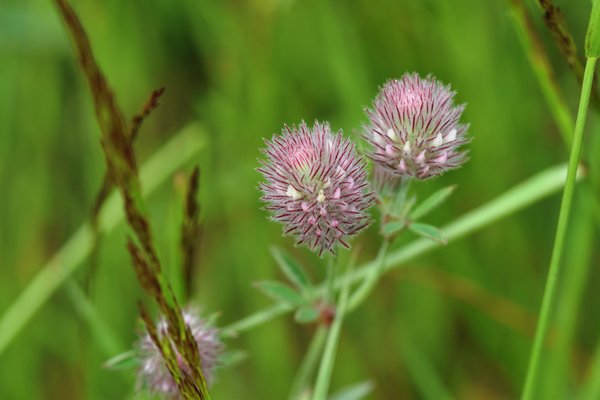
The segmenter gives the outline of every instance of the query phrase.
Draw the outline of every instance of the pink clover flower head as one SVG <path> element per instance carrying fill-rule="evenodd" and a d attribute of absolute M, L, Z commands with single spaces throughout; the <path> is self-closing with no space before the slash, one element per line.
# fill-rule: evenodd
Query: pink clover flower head
<path fill-rule="evenodd" d="M 297 127 L 285 126 L 281 134 L 266 141 L 266 148 L 262 150 L 266 157 L 258 171 L 264 175 L 265 182 L 260 184 L 266 208 L 272 215 L 272 219 L 283 224 L 284 234 L 294 236 L 298 244 L 305 245 L 320 255 L 326 250 L 334 252 L 337 243 L 349 248 L 347 240 L 369 225 L 370 220 L 367 211 L 373 205 L 374 195 L 370 190 L 364 157 L 358 154 L 353 143 L 342 135 L 342 132 L 332 133 L 329 124 L 316 122 L 311 129 L 303 122 Z"/>
<path fill-rule="evenodd" d="M 399 176 L 408 176 L 420 179 L 425 179 L 440 175 L 446 171 L 460 167 L 467 159 L 465 152 L 459 148 L 470 140 L 466 136 L 468 125 L 460 124 L 459 119 L 466 105 L 454 105 L 453 101 L 455 94 L 449 86 L 445 86 L 431 76 L 423 79 L 416 73 L 406 74 L 399 80 L 390 80 L 381 89 L 374 101 L 372 109 L 366 109 L 370 120 L 364 136 L 371 146 L 370 158 L 376 163 Z"/>
<path fill-rule="evenodd" d="M 137 344 L 140 358 L 140 366 L 138 370 L 138 389 L 147 388 L 149 392 L 162 398 L 173 399 L 181 399 L 180 394 L 176 383 L 168 370 L 160 350 L 156 346 L 149 334 L 146 331 Z M 218 359 L 224 348 L 219 338 L 218 330 L 208 324 L 198 316 L 197 310 L 189 308 L 183 311 L 184 320 L 190 329 L 196 341 L 198 346 L 202 372 L 206 380 L 207 385 L 211 385 L 215 378 L 214 373 L 218 363 Z M 167 336 L 168 324 L 163 316 L 157 326 L 157 334 L 162 337 Z M 172 346 L 177 354 L 177 358 L 181 364 L 186 364 L 183 358 L 177 351 L 173 342 Z"/>

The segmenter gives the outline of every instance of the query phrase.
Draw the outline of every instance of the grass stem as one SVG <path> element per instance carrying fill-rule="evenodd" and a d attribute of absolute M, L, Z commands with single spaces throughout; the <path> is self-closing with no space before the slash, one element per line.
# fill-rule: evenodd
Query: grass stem
<path fill-rule="evenodd" d="M 587 58 L 585 72 L 578 113 L 573 138 L 573 142 L 570 155 L 565 186 L 563 193 L 557 228 L 548 275 L 544 292 L 538 325 L 535 336 L 522 396 L 522 400 L 532 400 L 535 393 L 535 387 L 540 371 L 540 359 L 542 355 L 542 350 L 548 331 L 550 323 L 550 314 L 554 301 L 560 270 L 560 263 L 564 245 L 576 180 L 576 176 L 582 147 L 583 134 L 597 58 Z"/>
<path fill-rule="evenodd" d="M 543 95 L 558 128 L 563 140 L 569 149 L 572 141 L 572 132 L 574 123 L 572 114 L 561 93 L 560 89 L 555 80 L 555 75 L 547 53 L 544 48 L 543 43 L 528 13 L 523 0 L 507 0 L 511 9 L 511 15 L 516 32 L 524 52 L 530 63 Z"/>

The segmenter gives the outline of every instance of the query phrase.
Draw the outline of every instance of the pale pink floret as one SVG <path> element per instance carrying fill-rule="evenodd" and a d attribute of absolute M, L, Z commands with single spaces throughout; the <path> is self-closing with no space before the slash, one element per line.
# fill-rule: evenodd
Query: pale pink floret
<path fill-rule="evenodd" d="M 262 200 L 267 204 L 266 209 L 272 213 L 272 218 L 284 225 L 284 234 L 296 236 L 297 243 L 306 245 L 320 254 L 325 250 L 333 251 L 337 243 L 349 248 L 347 239 L 367 226 L 369 222 L 367 211 L 373 203 L 374 196 L 369 187 L 364 159 L 356 152 L 354 144 L 339 132 L 334 134 L 327 123 L 321 124 L 317 122 L 311 130 L 303 121 L 298 127 L 284 127 L 282 134 L 266 141 L 267 146 L 263 151 L 267 160 L 261 160 L 262 167 L 258 169 L 267 180 L 259 186 L 263 193 Z"/>
<path fill-rule="evenodd" d="M 367 110 L 370 121 L 366 129 L 365 137 L 371 145 L 370 157 L 375 162 L 395 175 L 425 179 L 439 175 L 447 170 L 457 168 L 466 161 L 466 152 L 458 149 L 470 140 L 465 136 L 468 125 L 459 124 L 459 120 L 465 106 L 452 104 L 455 93 L 429 75 L 425 80 L 413 73 L 404 75 L 401 79 L 388 81 L 379 92 L 373 104 L 373 108 Z"/>
<path fill-rule="evenodd" d="M 181 397 L 176 383 L 170 374 L 167 368 L 161 353 L 152 340 L 148 333 L 142 336 L 138 344 L 138 348 L 140 359 L 140 366 L 138 372 L 138 388 L 145 388 L 151 393 L 167 399 L 180 399 Z M 222 352 L 223 346 L 219 338 L 217 329 L 209 325 L 198 316 L 197 310 L 189 309 L 183 311 L 183 317 L 198 345 L 202 372 L 209 386 L 214 380 L 214 374 L 218 361 L 218 357 Z M 162 317 L 157 326 L 157 334 L 163 337 L 167 334 L 167 321 Z M 181 364 L 186 362 L 178 353 L 177 357 Z"/>

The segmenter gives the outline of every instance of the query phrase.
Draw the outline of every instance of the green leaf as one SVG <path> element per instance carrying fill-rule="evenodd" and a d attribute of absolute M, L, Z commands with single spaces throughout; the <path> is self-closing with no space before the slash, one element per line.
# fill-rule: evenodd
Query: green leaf
<path fill-rule="evenodd" d="M 139 363 L 138 359 L 135 352 L 132 350 L 128 351 L 113 357 L 107 361 L 103 364 L 104 368 L 115 370 L 126 369 L 132 369 L 137 367 Z"/>
<path fill-rule="evenodd" d="M 585 42 L 585 47 L 586 57 L 600 57 L 600 1 L 594 0 L 593 2 L 591 14 L 586 37 Z"/>
<path fill-rule="evenodd" d="M 447 240 L 441 231 L 436 227 L 431 225 L 420 223 L 412 223 L 409 227 L 410 230 L 419 235 L 442 244 L 446 244 Z"/>
<path fill-rule="evenodd" d="M 359 400 L 363 399 L 372 392 L 374 388 L 374 384 L 370 381 L 367 381 L 355 384 L 354 384 L 341 389 L 335 393 L 330 397 L 330 400 Z"/>
<path fill-rule="evenodd" d="M 299 323 L 304 324 L 311 323 L 317 320 L 319 316 L 319 312 L 311 305 L 307 305 L 299 308 L 296 312 L 294 316 L 295 321 Z"/>
<path fill-rule="evenodd" d="M 222 354 L 218 357 L 219 363 L 222 367 L 231 367 L 236 365 L 242 362 L 248 358 L 248 352 L 241 350 L 231 350 L 233 351 L 228 351 Z"/>
<path fill-rule="evenodd" d="M 385 237 L 389 237 L 394 235 L 396 234 L 406 227 L 406 223 L 399 221 L 394 221 L 388 223 L 383 226 L 382 231 L 382 232 Z"/>
<path fill-rule="evenodd" d="M 411 220 L 417 220 L 421 218 L 427 214 L 431 211 L 439 206 L 453 193 L 456 188 L 456 185 L 452 185 L 437 191 L 430 196 L 414 209 L 410 215 Z"/>
<path fill-rule="evenodd" d="M 272 281 L 263 281 L 255 284 L 257 288 L 263 292 L 263 293 L 277 301 L 290 305 L 295 306 L 300 306 L 306 304 L 307 300 L 303 298 L 300 294 L 290 287 L 284 284 L 278 282 Z"/>
<path fill-rule="evenodd" d="M 282 271 L 293 284 L 300 289 L 304 290 L 308 290 L 311 288 L 311 284 L 300 263 L 284 250 L 278 247 L 271 247 L 271 253 L 273 257 Z"/>

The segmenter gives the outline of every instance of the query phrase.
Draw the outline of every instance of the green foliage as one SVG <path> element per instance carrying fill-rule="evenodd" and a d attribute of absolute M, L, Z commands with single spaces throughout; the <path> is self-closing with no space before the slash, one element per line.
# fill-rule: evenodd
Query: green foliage
<path fill-rule="evenodd" d="M 409 325 L 415 347 L 452 394 L 490 398 L 516 398 L 521 388 L 531 340 L 510 321 L 530 326 L 539 305 L 558 207 L 561 169 L 552 169 L 530 182 L 528 178 L 566 160 L 564 144 L 506 12 L 506 3 L 465 0 L 351 1 L 166 1 L 140 2 L 83 0 L 74 2 L 91 37 L 99 64 L 103 67 L 127 117 L 137 112 L 152 89 L 165 85 L 160 107 L 145 121 L 136 143 L 140 169 L 147 210 L 155 226 L 154 238 L 159 256 L 166 261 L 178 248 L 180 221 L 169 210 L 181 211 L 181 196 L 175 196 L 178 170 L 187 175 L 198 162 L 202 173 L 199 195 L 203 232 L 191 299 L 208 312 L 219 312 L 218 325 L 228 326 L 261 310 L 266 300 L 248 283 L 282 276 L 267 249 L 274 244 L 286 250 L 294 247 L 259 207 L 256 166 L 262 139 L 278 132 L 283 124 L 326 118 L 351 137 L 366 120 L 362 111 L 385 80 L 409 71 L 434 74 L 453 87 L 460 102 L 466 102 L 465 121 L 471 123 L 470 161 L 461 169 L 419 185 L 414 191 L 421 195 L 458 183 L 459 189 L 425 221 L 442 227 L 450 244 L 439 251 L 437 242 L 405 235 L 389 251 L 389 264 L 397 268 L 385 275 L 367 301 L 346 320 L 331 385 L 334 390 L 369 378 L 376 384 L 370 399 L 420 398 L 402 351 L 402 334 Z M 93 107 L 63 26 L 47 0 L 7 1 L 0 1 L 0 233 L 0 399 L 132 399 L 134 373 L 121 374 L 101 367 L 108 357 L 62 287 L 67 277 L 86 283 L 92 231 L 80 227 L 88 218 L 105 171 Z M 279 303 L 258 319 L 271 321 L 227 337 L 227 345 L 247 352 L 251 360 L 219 371 L 213 397 L 217 399 L 280 399 L 286 397 L 315 327 L 298 325 L 291 317 L 272 319 L 293 310 Z M 96 272 L 86 293 L 98 313 L 125 347 L 133 345 L 137 328 L 137 301 L 142 295 L 123 247 L 126 231 L 117 198 L 106 203 Z M 582 308 L 570 311 L 577 322 L 568 349 L 566 371 L 543 381 L 559 382 L 572 397 L 587 369 L 599 333 L 596 316 L 600 300 L 594 293 L 600 272 L 592 267 L 582 294 Z M 542 12 L 526 7 L 551 61 L 553 83 L 559 85 L 568 110 L 575 111 L 579 87 L 544 26 Z M 581 53 L 591 2 L 559 2 Z M 375 256 L 379 242 L 376 224 L 350 244 L 361 245 L 360 265 L 365 265 Z M 437 270 L 469 283 L 453 294 Z M 586 160 L 600 160 L 594 135 L 587 135 Z M 293 254 L 305 266 L 318 265 L 319 260 L 299 249 Z M 580 241 L 581 224 L 573 220 L 566 241 Z M 483 299 L 471 296 L 474 283 L 491 295 Z M 588 134 L 598 132 L 598 117 L 589 115 Z M 588 255 L 593 267 L 600 256 L 597 246 L 590 246 Z M 25 321 L 10 332 L 2 329 L 5 321 Z M 499 214 L 478 206 L 492 202 Z M 502 318 L 492 318 L 489 309 L 500 309 Z M 525 202 L 511 209 L 516 194 Z M 597 229 L 586 239 L 597 244 Z M 584 219 L 591 219 L 583 205 Z"/>
<path fill-rule="evenodd" d="M 415 207 L 410 213 L 410 218 L 413 220 L 417 220 L 427 215 L 431 211 L 442 205 L 449 197 L 453 193 L 457 186 L 453 185 L 438 190 Z"/>
<path fill-rule="evenodd" d="M 306 305 L 297 309 L 294 315 L 294 318 L 296 322 L 303 324 L 315 322 L 319 317 L 319 312 L 314 306 L 310 305 Z"/>
<path fill-rule="evenodd" d="M 408 226 L 410 230 L 418 235 L 443 244 L 447 244 L 447 240 L 444 236 L 443 232 L 438 228 L 434 226 L 428 224 L 420 223 L 412 223 Z"/>
<path fill-rule="evenodd" d="M 106 361 L 102 366 L 109 369 L 131 369 L 135 368 L 139 365 L 139 361 L 134 351 L 130 349 L 129 351 L 119 354 Z"/>
<path fill-rule="evenodd" d="M 303 291 L 309 291 L 311 288 L 311 284 L 301 264 L 288 253 L 280 247 L 271 247 L 271 253 L 277 264 L 288 279 L 299 289 Z"/>
<path fill-rule="evenodd" d="M 391 237 L 395 235 L 401 231 L 406 227 L 406 222 L 402 221 L 394 221 L 387 223 L 383 226 L 382 230 L 382 234 L 386 237 Z"/>
<path fill-rule="evenodd" d="M 588 28 L 585 41 L 585 49 L 586 57 L 600 57 L 600 3 L 596 0 L 592 0 L 592 11 L 590 17 Z"/>
<path fill-rule="evenodd" d="M 129 135 L 122 112 L 112 92 L 100 67 L 96 62 L 87 34 L 76 13 L 67 0 L 55 0 L 56 7 L 74 44 L 74 48 L 87 81 L 93 100 L 97 121 L 100 126 L 102 147 L 104 152 L 107 170 L 120 192 L 127 221 L 134 235 L 127 240 L 127 247 L 140 285 L 156 302 L 167 322 L 167 333 L 158 333 L 156 325 L 142 306 L 141 316 L 147 331 L 153 342 L 162 353 L 163 359 L 181 394 L 186 399 L 210 399 L 205 378 L 201 368 L 198 345 L 189 328 L 185 323 L 181 309 L 177 302 L 171 285 L 164 275 L 152 235 L 151 226 L 142 193 L 133 141 L 141 123 L 141 119 L 136 123 L 135 117 Z M 194 200 L 198 185 L 198 168 L 191 179 L 187 218 L 197 225 L 196 205 Z M 190 249 L 184 249 L 184 254 L 189 258 Z M 184 243 L 185 239 L 187 221 L 184 225 Z M 182 357 L 185 363 L 180 362 L 179 357 Z"/>
<path fill-rule="evenodd" d="M 350 385 L 339 390 L 330 397 L 330 400 L 360 400 L 365 398 L 373 391 L 374 387 L 374 383 L 370 381 L 366 381 Z"/>
<path fill-rule="evenodd" d="M 301 306 L 306 304 L 307 300 L 300 294 L 285 284 L 273 281 L 262 281 L 255 284 L 256 287 L 265 294 L 275 300 L 292 306 Z"/>

